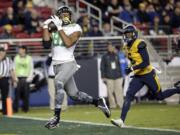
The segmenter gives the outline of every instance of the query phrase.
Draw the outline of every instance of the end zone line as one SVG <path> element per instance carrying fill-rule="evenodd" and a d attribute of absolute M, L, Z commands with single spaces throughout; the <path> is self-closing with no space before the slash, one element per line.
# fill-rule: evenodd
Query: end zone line
<path fill-rule="evenodd" d="M 156 131 L 160 131 L 175 132 L 180 133 L 180 130 L 170 129 L 157 128 L 143 127 L 129 126 L 131 125 L 127 126 L 126 126 L 122 128 L 136 129 L 151 130 Z M 70 123 L 74 123 L 78 124 L 76 123 L 89 125 L 100 126 L 104 126 L 115 127 L 115 126 L 111 124 L 98 123 L 90 122 L 82 121 L 78 121 L 72 120 L 74 121 L 68 120 L 62 120 L 60 121 Z M 9 118 L 17 118 L 22 119 L 35 120 L 46 121 L 50 119 L 42 118 L 35 117 L 21 116 L 17 116 L 15 115 L 11 117 L 6 117 Z"/>

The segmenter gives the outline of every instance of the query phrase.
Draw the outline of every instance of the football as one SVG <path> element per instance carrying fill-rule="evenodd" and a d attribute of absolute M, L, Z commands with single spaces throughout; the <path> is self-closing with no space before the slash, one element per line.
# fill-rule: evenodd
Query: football
<path fill-rule="evenodd" d="M 51 21 L 48 25 L 48 28 L 49 32 L 56 32 L 57 30 L 57 29 L 56 25 L 52 22 Z"/>

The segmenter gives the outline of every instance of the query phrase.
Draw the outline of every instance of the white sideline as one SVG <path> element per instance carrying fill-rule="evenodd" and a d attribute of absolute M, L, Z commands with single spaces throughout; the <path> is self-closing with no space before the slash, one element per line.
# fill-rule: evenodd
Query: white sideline
<path fill-rule="evenodd" d="M 175 132 L 180 133 L 180 130 L 170 129 L 155 128 L 138 127 L 134 126 L 125 126 L 124 128 L 139 129 L 152 130 L 156 131 L 160 131 Z M 113 127 L 113 125 L 111 124 L 95 123 L 91 122 L 79 121 L 63 120 L 61 120 L 62 122 L 75 123 L 90 125 L 102 126 L 106 126 Z M 46 121 L 49 119 L 34 117 L 20 116 L 13 115 L 15 116 L 9 117 L 10 118 L 17 118 L 24 119 L 35 120 Z"/>

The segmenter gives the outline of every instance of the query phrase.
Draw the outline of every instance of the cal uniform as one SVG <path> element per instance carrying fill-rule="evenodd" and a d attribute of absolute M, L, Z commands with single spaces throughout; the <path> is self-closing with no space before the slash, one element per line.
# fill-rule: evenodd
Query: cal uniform
<path fill-rule="evenodd" d="M 137 31 L 135 27 L 131 25 L 130 25 L 126 27 L 125 27 L 123 32 L 124 40 L 124 41 L 128 43 L 124 46 L 124 48 L 126 55 L 131 62 L 131 63 L 130 67 L 126 68 L 126 72 L 127 74 L 131 72 L 135 73 L 134 74 L 128 88 L 125 100 L 123 106 L 121 114 L 120 119 L 114 120 L 113 118 L 111 121 L 114 125 L 122 127 L 124 126 L 124 122 L 126 118 L 126 116 L 130 108 L 131 102 L 134 98 L 135 94 L 145 85 L 147 86 L 150 91 L 158 100 L 162 100 L 173 95 L 177 93 L 180 94 L 180 88 L 177 87 L 175 88 L 168 89 L 162 92 L 160 84 L 156 74 L 151 64 L 150 63 L 149 56 L 146 45 L 145 41 L 138 39 Z"/>
<path fill-rule="evenodd" d="M 129 89 L 134 89 L 133 90 L 133 92 L 131 91 L 133 95 L 141 88 L 145 85 L 147 85 L 153 94 L 156 94 L 161 91 L 161 89 L 159 81 L 157 75 L 156 75 L 152 65 L 150 63 L 148 54 L 145 41 L 144 41 L 140 39 L 136 39 L 131 46 L 125 45 L 124 49 L 125 49 L 126 54 L 131 63 L 132 68 L 133 66 L 134 72 L 134 76 L 136 76 L 136 78 L 132 78 L 134 79 L 131 81 Z"/>
<path fill-rule="evenodd" d="M 145 42 L 144 41 L 140 39 L 136 39 L 131 47 L 129 47 L 126 45 L 125 47 L 127 54 L 128 57 L 131 62 L 131 66 L 136 66 L 142 63 L 143 61 L 142 57 L 141 56 L 138 51 L 139 50 L 139 46 L 141 42 Z M 151 64 L 147 65 L 149 66 L 143 68 L 134 70 L 134 74 L 137 75 L 143 75 L 151 72 L 152 70 L 153 69 Z"/>

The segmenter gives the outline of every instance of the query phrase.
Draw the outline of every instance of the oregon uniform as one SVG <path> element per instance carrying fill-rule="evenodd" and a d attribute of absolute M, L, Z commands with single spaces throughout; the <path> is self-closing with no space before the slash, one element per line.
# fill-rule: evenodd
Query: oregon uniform
<path fill-rule="evenodd" d="M 113 118 L 111 121 L 114 125 L 122 127 L 124 124 L 125 119 L 128 111 L 130 107 L 131 102 L 134 98 L 135 95 L 145 84 L 151 92 L 158 100 L 162 100 L 173 95 L 173 94 L 180 93 L 180 91 L 179 87 L 167 90 L 162 92 L 161 89 L 158 78 L 151 64 L 150 63 L 149 56 L 146 45 L 145 41 L 142 40 L 137 38 L 137 32 L 135 27 L 130 25 L 124 28 L 123 35 L 124 40 L 127 44 L 124 46 L 124 50 L 127 56 L 131 63 L 130 68 L 129 66 L 126 70 L 127 75 L 131 72 L 135 73 L 133 77 L 132 75 L 132 80 L 129 85 L 126 95 L 125 101 L 124 102 L 120 119 L 114 120 Z"/>
<path fill-rule="evenodd" d="M 68 96 L 69 96 L 73 99 L 82 102 L 95 105 L 96 107 L 100 108 L 107 117 L 110 117 L 110 111 L 107 106 L 104 98 L 100 98 L 96 99 L 89 95 L 81 91 L 79 91 L 74 80 L 74 75 L 78 68 L 76 61 L 74 57 L 74 51 L 81 34 L 82 31 L 80 25 L 71 23 L 71 15 L 72 13 L 69 7 L 65 6 L 61 6 L 57 11 L 56 15 L 52 16 L 51 15 L 51 19 L 47 19 L 44 23 L 43 30 L 43 44 L 46 48 L 46 46 L 51 46 L 51 41 L 52 39 L 52 61 L 55 75 L 55 79 L 54 80 L 56 93 L 55 94 L 55 104 L 54 117 L 48 121 L 45 125 L 45 127 L 50 129 L 58 127 L 60 120 L 61 109 L 62 103 L 64 96 L 64 90 L 67 92 Z M 52 22 L 56 25 L 57 29 L 57 31 L 53 31 L 49 34 L 48 27 L 51 27 L 49 26 L 48 26 L 50 22 Z M 51 39 L 50 41 L 50 36 L 51 34 Z"/>

